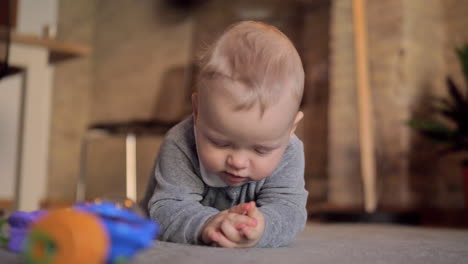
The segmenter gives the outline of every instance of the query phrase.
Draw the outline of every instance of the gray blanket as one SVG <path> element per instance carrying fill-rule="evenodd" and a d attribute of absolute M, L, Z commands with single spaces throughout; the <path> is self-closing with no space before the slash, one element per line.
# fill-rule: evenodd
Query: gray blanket
<path fill-rule="evenodd" d="M 137 264 L 156 263 L 189 263 L 193 264 L 218 263 L 253 263 L 258 264 L 285 263 L 289 264 L 304 263 L 404 263 L 468 263 L 468 230 L 431 229 L 401 226 L 336 224 L 324 225 L 311 224 L 297 238 L 293 244 L 286 248 L 268 249 L 230 249 L 185 245 L 163 242 L 157 242 L 153 247 L 138 254 L 131 263 Z M 5 264 L 21 263 L 20 258 L 13 254 L 0 250 L 0 263 Z"/>

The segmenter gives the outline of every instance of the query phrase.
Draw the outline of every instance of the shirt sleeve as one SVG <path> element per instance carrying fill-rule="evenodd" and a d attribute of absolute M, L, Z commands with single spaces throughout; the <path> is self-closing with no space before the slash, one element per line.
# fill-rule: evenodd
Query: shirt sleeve
<path fill-rule="evenodd" d="M 278 169 L 269 177 L 266 180 L 260 191 L 256 202 L 265 219 L 265 228 L 263 236 L 256 247 L 276 247 L 287 246 L 295 237 L 299 233 L 304 229 L 307 218 L 306 204 L 308 193 L 305 189 L 304 174 L 304 155 L 302 142 L 296 138 L 290 149 L 286 151 L 282 163 Z"/>
<path fill-rule="evenodd" d="M 204 184 L 200 178 L 195 173 L 190 157 L 180 147 L 174 140 L 165 140 L 162 145 L 156 163 L 152 180 L 156 181 L 153 195 L 148 204 L 149 212 L 151 219 L 158 221 L 161 225 L 161 233 L 158 239 L 172 242 L 190 244 L 199 244 L 198 235 L 201 228 L 208 219 L 220 212 L 216 209 L 211 207 L 203 206 L 200 202 L 203 198 Z"/>

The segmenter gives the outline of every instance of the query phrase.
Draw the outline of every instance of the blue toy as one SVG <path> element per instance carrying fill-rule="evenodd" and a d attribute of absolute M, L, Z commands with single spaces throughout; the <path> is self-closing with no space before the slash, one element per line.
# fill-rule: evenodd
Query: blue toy
<path fill-rule="evenodd" d="M 36 211 L 31 213 L 19 212 L 13 213 L 8 219 L 10 226 L 10 232 L 9 249 L 16 252 L 21 252 L 25 255 L 27 263 L 38 264 L 80 263 L 97 264 L 107 263 L 111 264 L 124 262 L 129 259 L 140 250 L 151 246 L 159 233 L 159 224 L 140 215 L 132 209 L 135 205 L 132 201 L 126 200 L 122 203 L 118 203 L 97 200 L 91 203 L 77 203 L 73 208 L 45 211 Z"/>

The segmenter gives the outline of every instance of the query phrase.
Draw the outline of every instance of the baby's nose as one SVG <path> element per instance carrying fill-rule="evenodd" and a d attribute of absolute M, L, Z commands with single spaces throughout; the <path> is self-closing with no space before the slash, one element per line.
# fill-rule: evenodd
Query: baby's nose
<path fill-rule="evenodd" d="M 248 157 L 244 154 L 246 153 L 239 152 L 229 154 L 226 161 L 228 166 L 232 168 L 233 169 L 238 170 L 245 169 L 248 165 Z"/>

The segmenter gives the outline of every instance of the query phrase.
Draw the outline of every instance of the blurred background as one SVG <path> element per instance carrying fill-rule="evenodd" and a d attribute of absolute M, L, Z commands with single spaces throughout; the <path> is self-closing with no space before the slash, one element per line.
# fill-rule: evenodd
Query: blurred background
<path fill-rule="evenodd" d="M 309 193 L 308 210 L 312 219 L 324 212 L 363 210 L 363 185 L 361 177 L 358 95 L 356 84 L 355 32 L 352 0 L 118 0 L 0 0 L 1 35 L 0 56 L 3 77 L 0 81 L 0 208 L 5 210 L 63 206 L 74 202 L 80 175 L 84 175 L 85 197 L 124 196 L 126 189 L 126 158 L 128 154 L 128 134 L 132 133 L 136 142 L 136 196 L 142 198 L 161 142 L 168 127 L 191 113 L 190 96 L 193 90 L 193 77 L 197 70 L 194 63 L 197 55 L 231 23 L 242 20 L 259 20 L 277 26 L 294 42 L 302 58 L 306 74 L 305 94 L 302 107 L 305 117 L 297 133 L 305 145 L 306 162 L 305 179 Z M 366 5 L 368 70 L 373 122 L 375 170 L 379 210 L 389 212 L 416 212 L 422 216 L 420 224 L 456 227 L 466 226 L 466 190 L 461 161 L 467 158 L 467 151 L 442 156 L 439 146 L 410 127 L 408 121 L 415 118 L 439 118 L 433 106 L 433 97 L 444 98 L 449 96 L 445 78 L 450 76 L 468 100 L 468 93 L 461 65 L 455 50 L 468 43 L 468 0 L 367 0 Z"/>

